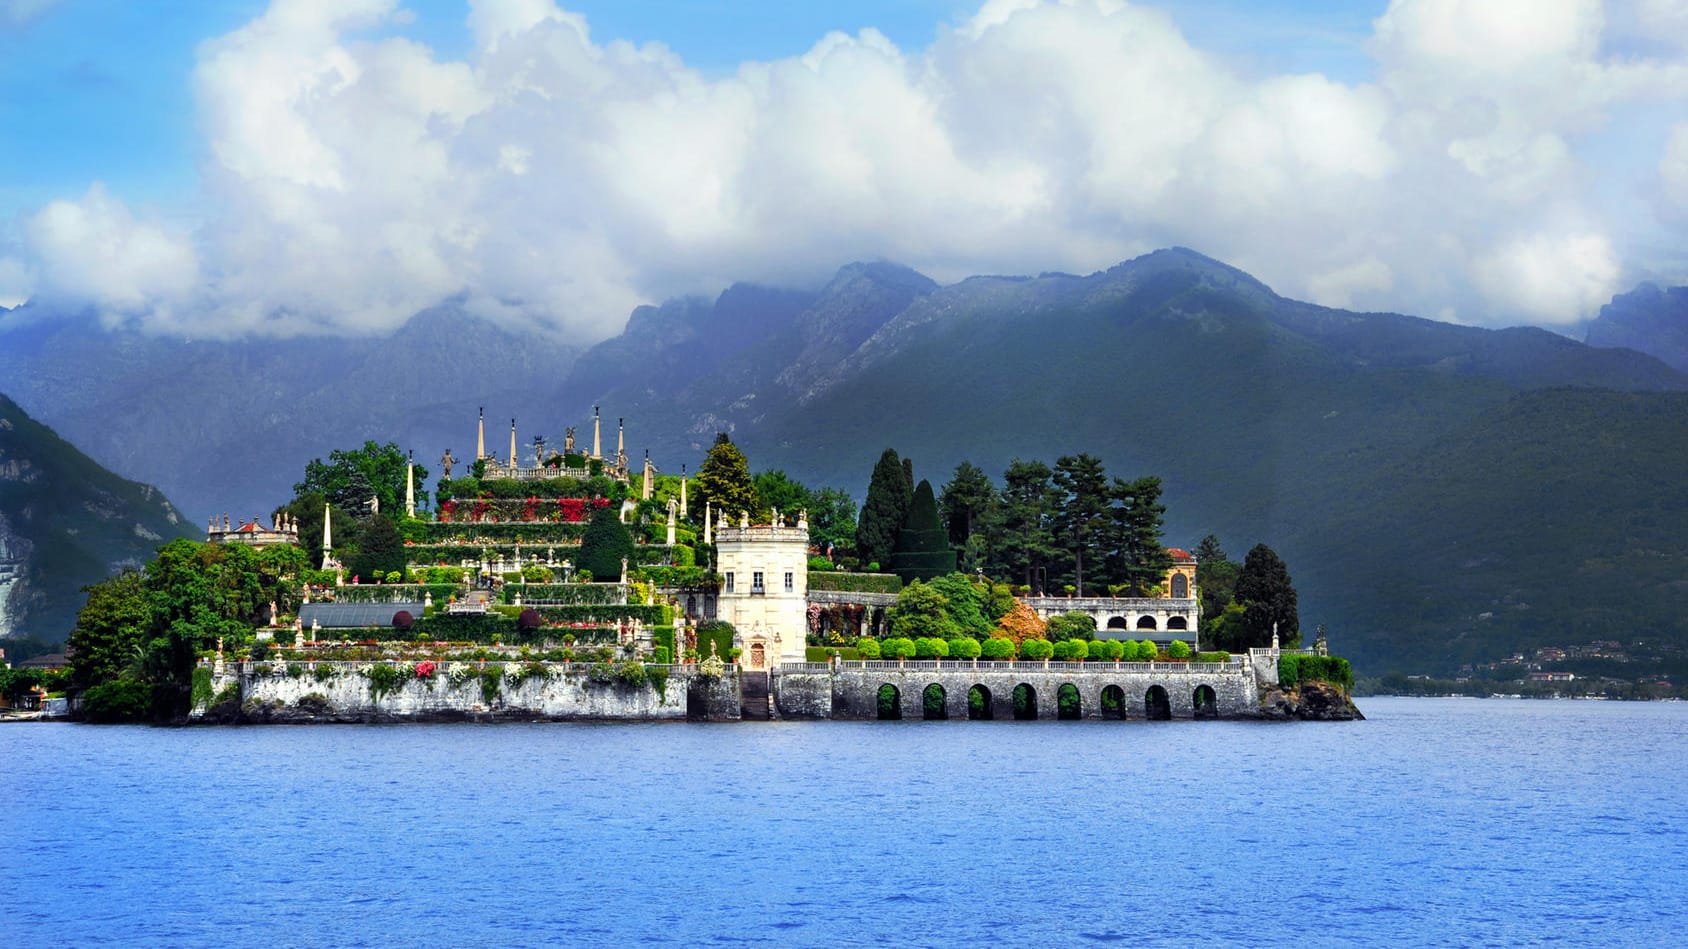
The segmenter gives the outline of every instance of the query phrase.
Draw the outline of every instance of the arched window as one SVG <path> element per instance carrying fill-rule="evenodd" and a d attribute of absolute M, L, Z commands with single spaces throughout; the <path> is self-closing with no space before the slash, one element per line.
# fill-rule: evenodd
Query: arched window
<path fill-rule="evenodd" d="M 1150 615 L 1141 616 L 1137 621 L 1136 626 L 1137 630 L 1157 630 L 1157 623 L 1155 617 Z"/>
<path fill-rule="evenodd" d="M 1187 630 L 1188 627 L 1186 618 L 1182 616 L 1174 616 L 1169 619 L 1167 625 L 1167 630 Z"/>
<path fill-rule="evenodd" d="M 1174 573 L 1171 582 L 1171 597 L 1179 599 L 1189 598 L 1189 585 L 1186 576 L 1182 573 Z"/>

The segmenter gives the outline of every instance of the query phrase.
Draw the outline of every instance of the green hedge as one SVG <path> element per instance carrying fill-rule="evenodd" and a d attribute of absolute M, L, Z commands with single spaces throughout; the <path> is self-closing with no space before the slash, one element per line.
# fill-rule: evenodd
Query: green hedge
<path fill-rule="evenodd" d="M 885 574 L 833 572 L 825 573 L 811 573 L 807 576 L 810 590 L 898 594 L 903 588 L 903 581 L 895 575 Z"/>
<path fill-rule="evenodd" d="M 497 613 L 479 614 L 455 614 L 437 613 L 416 620 L 406 638 L 423 638 L 445 641 L 472 642 L 491 642 L 496 635 L 506 642 L 516 642 L 519 632 L 515 620 Z"/>
<path fill-rule="evenodd" d="M 717 648 L 716 654 L 725 662 L 728 657 L 728 651 L 733 645 L 734 630 L 731 625 L 721 621 L 707 621 L 699 625 L 696 635 L 699 659 L 706 659 L 711 655 L 710 642 L 714 641 Z"/>
<path fill-rule="evenodd" d="M 858 650 L 850 647 L 835 647 L 811 646 L 806 648 L 806 662 L 826 662 L 830 661 L 832 653 L 836 651 L 841 659 L 847 661 L 856 661 L 862 658 Z"/>
<path fill-rule="evenodd" d="M 431 594 L 436 602 L 443 603 L 450 597 L 462 591 L 464 587 L 454 584 L 378 584 L 340 586 L 334 589 L 331 597 L 334 601 L 348 603 L 411 602 L 423 602 L 425 594 Z"/>
<path fill-rule="evenodd" d="M 597 623 L 612 624 L 627 620 L 637 620 L 647 626 L 671 626 L 673 621 L 671 608 L 665 605 L 577 605 L 573 606 L 548 606 L 536 607 L 541 616 L 551 623 Z"/>
<path fill-rule="evenodd" d="M 466 544 L 418 544 L 406 546 L 404 550 L 408 562 L 417 570 L 442 562 L 454 567 L 464 560 L 479 561 L 484 558 L 512 560 L 517 552 L 515 543 Z M 670 549 L 665 545 L 648 544 L 635 546 L 634 564 L 665 565 L 670 557 Z M 556 553 L 559 563 L 564 560 L 576 561 L 580 545 L 558 545 Z M 520 550 L 524 565 L 534 564 L 535 544 L 524 541 Z"/>
<path fill-rule="evenodd" d="M 654 647 L 666 648 L 670 657 L 677 655 L 676 648 L 676 634 L 673 626 L 659 626 L 651 629 Z"/>
<path fill-rule="evenodd" d="M 470 502 L 484 495 L 491 499 L 518 500 L 534 497 L 553 500 L 562 497 L 607 497 L 618 504 L 626 495 L 627 487 L 607 477 L 598 476 L 586 479 L 564 477 L 534 481 L 523 481 L 511 479 L 477 479 L 469 476 L 440 482 L 436 494 L 436 501 L 457 500 L 461 503 Z M 591 469 L 595 475 L 601 470 L 601 466 L 594 462 Z"/>
<path fill-rule="evenodd" d="M 577 544 L 584 533 L 587 521 L 574 522 L 530 522 L 508 523 L 467 522 L 421 523 L 410 531 L 413 536 L 407 537 L 418 545 L 441 544 L 454 542 L 473 543 L 483 541 L 513 544 L 519 540 L 524 545 L 566 545 Z"/>
<path fill-rule="evenodd" d="M 500 600 L 504 603 L 513 603 L 515 596 L 519 594 L 525 602 L 539 600 L 556 600 L 568 605 L 617 605 L 626 598 L 625 588 L 618 584 L 580 583 L 564 584 L 540 584 L 506 585 L 500 592 Z"/>
<path fill-rule="evenodd" d="M 719 588 L 721 581 L 720 575 L 696 566 L 642 566 L 640 569 L 646 580 L 659 587 L 704 590 L 715 590 Z M 688 549 L 683 547 L 676 547 L 676 551 Z"/>
<path fill-rule="evenodd" d="M 1298 655 L 1281 655 L 1278 668 L 1280 684 L 1287 687 L 1310 681 L 1323 681 L 1338 685 L 1347 691 L 1353 688 L 1353 673 L 1348 659 L 1336 656 Z"/>

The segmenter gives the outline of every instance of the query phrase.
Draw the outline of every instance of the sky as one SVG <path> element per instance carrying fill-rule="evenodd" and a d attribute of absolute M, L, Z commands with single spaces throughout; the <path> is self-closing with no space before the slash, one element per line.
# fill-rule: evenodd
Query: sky
<path fill-rule="evenodd" d="M 110 325 L 213 336 L 383 332 L 447 298 L 497 322 L 595 340 L 620 331 L 632 306 L 687 294 L 714 294 L 735 280 L 814 287 L 851 260 L 895 260 L 947 282 L 976 273 L 1090 272 L 1163 246 L 1185 245 L 1253 273 L 1284 295 L 1352 309 L 1397 311 L 1479 325 L 1537 324 L 1568 333 L 1637 281 L 1688 282 L 1688 0 L 1251 0 L 866 0 L 850 3 L 491 0 L 173 0 L 0 0 L 0 307 L 32 299 L 41 314 L 96 309 Z"/>

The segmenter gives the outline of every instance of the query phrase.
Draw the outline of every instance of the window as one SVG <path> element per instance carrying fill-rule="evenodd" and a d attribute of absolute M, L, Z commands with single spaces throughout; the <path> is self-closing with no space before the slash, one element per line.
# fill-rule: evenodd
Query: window
<path fill-rule="evenodd" d="M 788 593 L 794 592 L 794 573 L 789 571 L 784 573 L 784 590 Z"/>
<path fill-rule="evenodd" d="M 1186 577 L 1181 573 L 1175 573 L 1172 578 L 1171 585 L 1172 597 L 1180 599 L 1188 598 L 1189 594 L 1188 581 Z"/>
<path fill-rule="evenodd" d="M 751 592 L 753 595 L 765 593 L 764 584 L 764 575 L 762 571 L 754 571 L 753 575 Z"/>
<path fill-rule="evenodd" d="M 734 572 L 726 572 L 724 575 L 724 591 L 729 593 L 734 592 Z"/>

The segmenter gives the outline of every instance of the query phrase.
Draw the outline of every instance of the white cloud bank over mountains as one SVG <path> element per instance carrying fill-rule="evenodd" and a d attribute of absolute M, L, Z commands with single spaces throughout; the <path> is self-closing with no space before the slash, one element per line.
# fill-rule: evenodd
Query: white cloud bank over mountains
<path fill-rule="evenodd" d="M 705 76 L 659 45 L 594 44 L 585 21 L 545 0 L 476 0 L 466 20 L 474 42 L 460 62 L 390 31 L 405 15 L 394 0 L 277 0 L 255 21 L 200 46 L 195 78 L 204 156 L 198 223 L 189 231 L 133 212 L 99 184 L 27 216 L 0 262 L 1 294 L 96 306 L 111 318 L 202 334 L 376 331 L 459 292 L 479 313 L 594 338 L 618 332 L 631 306 L 677 294 L 714 291 L 733 279 L 812 284 L 850 259 L 894 259 L 946 280 L 980 272 L 1088 271 L 1162 245 L 1185 244 L 1253 272 L 1282 293 L 1342 307 L 1399 310 L 1481 323 L 1567 324 L 1587 316 L 1634 276 L 1633 244 L 1688 244 L 1688 2 L 1644 0 L 1605 10 L 1597 0 L 1396 0 L 1373 27 L 1374 81 L 1349 85 L 1318 75 L 1247 76 L 1191 44 L 1161 10 L 1109 0 L 993 0 L 921 51 L 902 51 L 877 32 L 825 35 L 803 56 Z M 1616 183 L 1635 203 L 1615 208 L 1602 158 L 1619 141 L 1657 146 L 1642 178 Z"/>

